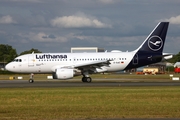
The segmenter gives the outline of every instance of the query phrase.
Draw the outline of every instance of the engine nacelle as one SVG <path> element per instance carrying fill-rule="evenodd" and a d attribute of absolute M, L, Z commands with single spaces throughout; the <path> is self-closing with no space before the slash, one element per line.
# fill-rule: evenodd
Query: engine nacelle
<path fill-rule="evenodd" d="M 72 69 L 66 69 L 62 68 L 64 69 L 56 69 L 56 72 L 53 73 L 53 79 L 59 79 L 63 80 L 64 79 L 68 79 L 73 78 L 74 74 L 74 70 Z"/>

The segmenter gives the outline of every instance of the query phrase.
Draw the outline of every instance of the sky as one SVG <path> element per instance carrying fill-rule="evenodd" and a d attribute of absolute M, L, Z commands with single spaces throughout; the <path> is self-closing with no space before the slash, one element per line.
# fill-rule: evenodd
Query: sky
<path fill-rule="evenodd" d="M 70 47 L 96 47 L 103 48 L 108 51 L 116 50 L 125 51 L 131 51 L 139 47 L 140 45 L 159 22 L 164 21 L 170 22 L 165 44 L 164 48 L 164 52 L 172 53 L 176 54 L 180 52 L 180 0 L 0 0 L 0 44 L 7 44 L 15 48 L 18 54 L 24 51 L 29 50 L 32 48 L 37 49 L 42 52 L 52 53 L 53 52 L 70 52 Z"/>

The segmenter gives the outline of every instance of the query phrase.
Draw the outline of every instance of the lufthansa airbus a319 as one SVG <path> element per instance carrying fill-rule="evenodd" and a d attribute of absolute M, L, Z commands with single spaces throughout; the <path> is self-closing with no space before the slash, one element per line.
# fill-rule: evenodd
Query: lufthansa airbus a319
<path fill-rule="evenodd" d="M 90 76 L 89 75 L 94 73 L 107 72 L 126 70 L 129 69 L 136 68 L 147 65 L 155 63 L 160 62 L 166 57 L 170 56 L 171 55 L 167 53 L 163 53 L 163 50 L 166 36 L 168 28 L 169 22 L 160 22 L 149 35 L 145 40 L 136 50 L 129 52 L 118 52 L 84 53 L 36 53 L 28 54 L 16 57 L 14 60 L 6 65 L 6 70 L 18 73 L 51 73 L 53 77 L 53 79 L 57 79 L 62 80 L 73 78 L 75 76 L 80 72 L 83 77 L 82 78 L 82 82 L 91 82 L 92 80 Z M 29 80 L 30 84 L 34 82 L 33 77 L 32 75 Z"/>

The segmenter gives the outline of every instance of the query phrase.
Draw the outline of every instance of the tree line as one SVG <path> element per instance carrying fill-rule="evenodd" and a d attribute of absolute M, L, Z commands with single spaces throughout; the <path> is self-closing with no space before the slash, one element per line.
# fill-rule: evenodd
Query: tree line
<path fill-rule="evenodd" d="M 12 46 L 5 44 L 0 44 L 0 62 L 9 62 L 13 60 L 14 60 L 14 58 L 18 56 L 17 51 L 16 53 L 16 48 L 15 50 Z M 180 62 L 180 52 L 177 54 L 172 56 L 174 57 L 166 61 L 173 63 Z M 43 53 L 37 49 L 32 48 L 32 49 L 21 52 L 19 55 L 28 54 L 33 53 L 31 52 L 38 53 Z"/>
<path fill-rule="evenodd" d="M 14 60 L 14 58 L 18 56 L 17 51 L 16 53 L 16 48 L 15 50 L 12 46 L 5 44 L 0 44 L 0 62 L 7 62 L 7 63 Z M 20 53 L 19 55 L 28 54 L 33 52 L 36 53 L 43 53 L 37 49 L 31 48 L 33 49 L 27 50 L 25 51 Z"/>

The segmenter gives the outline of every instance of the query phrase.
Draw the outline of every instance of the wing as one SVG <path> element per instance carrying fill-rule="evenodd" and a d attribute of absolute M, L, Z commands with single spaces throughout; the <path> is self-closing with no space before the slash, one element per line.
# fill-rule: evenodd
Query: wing
<path fill-rule="evenodd" d="M 55 65 L 55 66 L 51 68 L 52 72 L 55 72 L 56 69 L 66 68 L 67 69 L 74 69 L 81 70 L 81 72 L 95 73 L 99 72 L 103 72 L 108 71 L 104 68 L 102 67 L 104 66 L 108 67 L 111 63 L 109 62 L 112 60 L 101 60 L 99 61 L 95 61 L 89 62 L 89 61 L 85 63 L 77 63 L 73 65 Z"/>
<path fill-rule="evenodd" d="M 84 72 L 85 71 L 89 72 L 87 73 L 92 73 L 103 72 L 108 71 L 104 68 L 102 67 L 104 66 L 108 67 L 111 63 L 110 64 L 110 60 L 103 60 L 99 61 L 95 61 L 87 63 L 78 64 L 73 67 L 76 68 Z"/>

